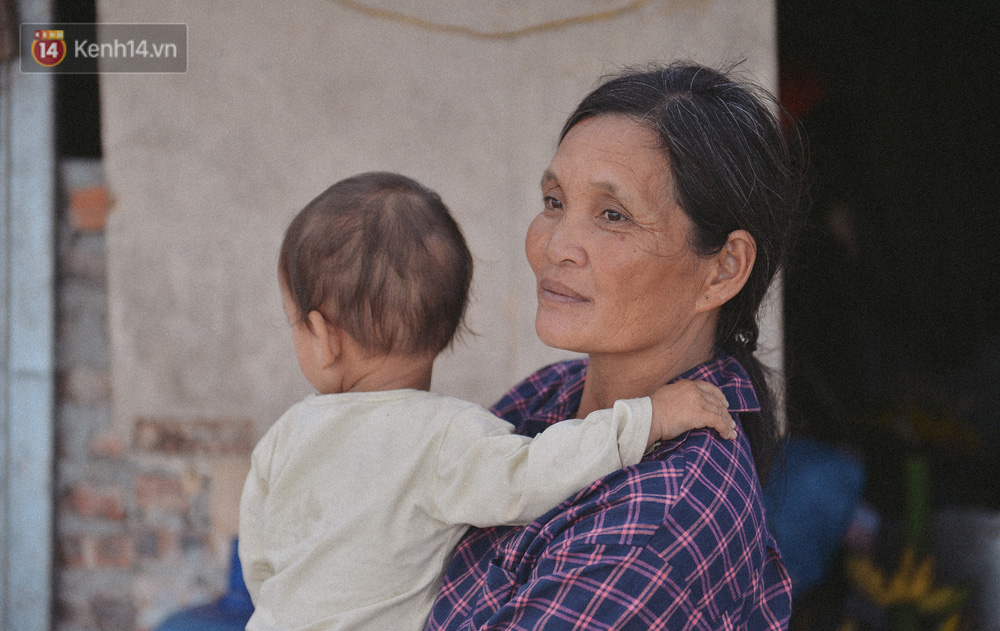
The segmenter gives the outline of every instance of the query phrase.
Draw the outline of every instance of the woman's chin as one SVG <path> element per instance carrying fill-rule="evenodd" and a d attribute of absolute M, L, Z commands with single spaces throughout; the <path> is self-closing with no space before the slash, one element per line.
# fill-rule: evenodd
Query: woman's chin
<path fill-rule="evenodd" d="M 564 323 L 550 323 L 536 317 L 536 333 L 540 341 L 547 346 L 558 349 L 583 353 L 588 352 L 587 346 L 578 331 Z"/>

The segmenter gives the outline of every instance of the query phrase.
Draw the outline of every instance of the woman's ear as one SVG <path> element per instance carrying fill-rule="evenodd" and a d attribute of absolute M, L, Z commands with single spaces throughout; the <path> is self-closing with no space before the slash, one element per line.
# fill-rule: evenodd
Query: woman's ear
<path fill-rule="evenodd" d="M 308 312 L 306 319 L 306 324 L 312 334 L 317 358 L 320 360 L 320 366 L 325 369 L 335 363 L 342 351 L 341 329 L 336 325 L 329 322 L 318 309 Z"/>
<path fill-rule="evenodd" d="M 706 287 L 705 300 L 700 302 L 709 310 L 719 307 L 738 294 L 748 280 L 756 258 L 756 241 L 745 229 L 731 232 L 722 250 L 713 256 L 713 269 Z"/>

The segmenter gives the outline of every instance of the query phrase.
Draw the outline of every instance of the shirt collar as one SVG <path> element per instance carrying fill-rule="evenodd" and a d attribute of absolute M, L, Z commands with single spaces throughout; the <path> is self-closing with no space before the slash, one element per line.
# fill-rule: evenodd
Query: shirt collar
<path fill-rule="evenodd" d="M 736 359 L 724 353 L 721 353 L 713 359 L 691 369 L 674 379 L 700 380 L 707 381 L 719 387 L 728 400 L 730 413 L 760 412 L 761 407 L 748 373 Z M 587 369 L 587 359 L 583 359 L 557 364 L 549 368 L 558 370 L 563 381 L 563 387 L 538 412 L 536 419 L 540 420 L 544 418 L 547 423 L 573 417 L 579 408 Z"/>
<path fill-rule="evenodd" d="M 678 377 L 678 379 L 697 380 L 707 381 L 719 387 L 729 401 L 729 412 L 761 412 L 761 407 L 749 375 L 740 363 L 734 358 L 721 352 L 715 359 L 695 367 Z"/>

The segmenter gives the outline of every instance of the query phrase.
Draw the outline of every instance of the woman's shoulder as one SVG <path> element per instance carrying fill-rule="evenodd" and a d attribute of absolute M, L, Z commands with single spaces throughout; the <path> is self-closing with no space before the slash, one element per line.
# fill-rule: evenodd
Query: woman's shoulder
<path fill-rule="evenodd" d="M 722 440 L 712 430 L 702 429 L 690 431 L 678 445 L 667 445 L 663 454 L 653 454 L 653 461 L 665 472 L 675 472 L 677 488 L 675 500 L 670 506 L 664 523 L 686 532 L 699 532 L 705 529 L 718 534 L 725 540 L 737 538 L 740 546 L 746 546 L 766 532 L 762 492 L 749 443 L 740 427 L 738 439 Z"/>
<path fill-rule="evenodd" d="M 551 364 L 535 372 L 510 389 L 491 409 L 493 413 L 516 425 L 529 418 L 542 417 L 547 422 L 552 422 L 573 416 L 578 408 L 588 364 L 587 359 L 576 359 Z"/>
<path fill-rule="evenodd" d="M 731 538 L 746 546 L 765 532 L 762 495 L 746 438 L 730 441 L 719 439 L 711 430 L 702 429 L 692 431 L 664 445 L 637 465 L 619 470 L 597 482 L 577 496 L 563 515 L 585 531 L 589 522 L 601 525 L 593 542 L 651 547 L 664 550 L 678 548 L 678 538 L 685 541 L 697 534 L 699 543 L 692 540 L 691 545 L 717 545 L 704 538 L 714 532 L 726 546 Z"/>
<path fill-rule="evenodd" d="M 766 526 L 761 492 L 745 440 L 724 442 L 708 430 L 695 430 L 634 466 L 624 468 L 600 480 L 561 507 L 540 535 L 551 538 L 547 552 L 555 554 L 582 554 L 584 550 L 601 550 L 601 554 L 622 555 L 640 554 L 659 559 L 674 577 L 702 576 L 707 583 L 731 587 L 726 593 L 737 594 L 764 579 L 763 574 L 772 565 L 775 545 Z M 702 598 L 718 590 L 708 588 Z"/>

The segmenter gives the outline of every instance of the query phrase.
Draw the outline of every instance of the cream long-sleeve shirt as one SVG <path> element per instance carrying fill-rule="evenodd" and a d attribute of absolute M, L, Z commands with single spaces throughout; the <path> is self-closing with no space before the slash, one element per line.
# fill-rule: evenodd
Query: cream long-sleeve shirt
<path fill-rule="evenodd" d="M 532 440 L 512 433 L 512 426 L 472 403 L 415 389 L 311 396 L 289 409 L 270 429 L 255 448 L 241 501 L 239 547 L 244 576 L 256 609 L 247 631 L 418 630 L 423 627 L 451 552 L 469 525 L 482 526 L 528 523 L 591 482 L 641 459 L 650 431 L 652 408 L 649 398 L 618 401 L 614 408 L 552 426 Z"/>

